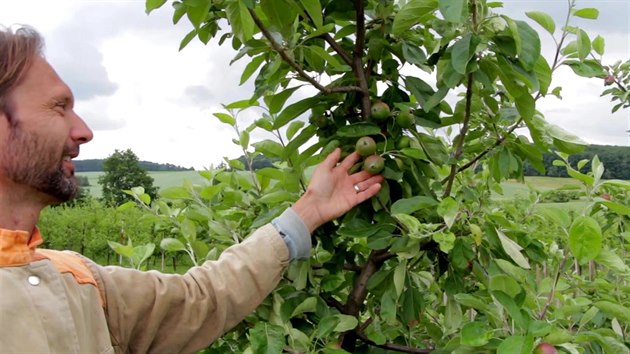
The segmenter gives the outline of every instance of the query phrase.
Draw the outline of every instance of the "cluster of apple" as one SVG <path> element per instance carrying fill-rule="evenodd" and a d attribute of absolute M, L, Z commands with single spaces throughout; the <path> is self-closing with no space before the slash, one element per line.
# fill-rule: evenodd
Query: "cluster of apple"
<path fill-rule="evenodd" d="M 371 174 L 378 174 L 383 170 L 385 162 L 384 158 L 376 153 L 376 143 L 372 137 L 368 136 L 362 136 L 357 142 L 355 148 L 359 155 L 364 158 L 363 163 L 363 169 Z"/>
<path fill-rule="evenodd" d="M 363 169 L 371 174 L 378 174 L 383 170 L 385 162 L 384 158 L 376 153 L 376 142 L 369 136 L 363 136 L 356 143 L 355 150 L 364 158 L 363 165 Z M 371 120 L 378 122 L 384 122 L 392 116 L 390 108 L 385 102 L 379 101 L 372 104 L 370 115 Z M 412 127 L 415 123 L 415 119 L 411 110 L 401 110 L 395 114 L 395 121 L 397 125 L 404 129 Z M 403 135 L 397 145 L 398 148 L 409 147 L 409 138 Z"/>

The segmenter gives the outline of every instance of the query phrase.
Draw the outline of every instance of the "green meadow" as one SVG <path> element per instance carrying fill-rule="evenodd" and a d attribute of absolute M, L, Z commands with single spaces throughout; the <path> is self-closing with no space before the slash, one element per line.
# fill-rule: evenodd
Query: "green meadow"
<path fill-rule="evenodd" d="M 533 177 L 526 177 L 524 182 L 513 180 L 507 181 L 502 183 L 503 193 L 494 193 L 494 197 L 498 200 L 509 200 L 520 197 L 527 197 L 531 188 L 540 192 L 557 189 L 570 189 L 581 188 L 580 184 L 577 180 L 569 178 L 531 176 Z M 154 185 L 160 188 L 164 188 L 181 185 L 186 181 L 193 183 L 199 183 L 203 180 L 198 171 L 160 171 L 158 172 L 149 172 L 149 174 L 154 180 Z M 77 174 L 81 176 L 87 176 L 90 183 L 89 190 L 91 195 L 95 197 L 101 197 L 101 187 L 98 183 L 98 178 L 104 172 L 83 172 Z"/>

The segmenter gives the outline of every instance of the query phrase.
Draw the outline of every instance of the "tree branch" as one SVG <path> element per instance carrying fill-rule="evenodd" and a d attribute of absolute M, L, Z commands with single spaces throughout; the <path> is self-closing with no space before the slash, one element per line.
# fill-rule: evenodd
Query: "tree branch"
<path fill-rule="evenodd" d="M 353 287 L 347 299 L 346 303 L 342 312 L 345 314 L 353 316 L 358 318 L 360 313 L 361 308 L 367 296 L 367 283 L 371 276 L 378 271 L 386 259 L 386 255 L 390 254 L 385 250 L 373 250 L 368 258 L 367 262 L 363 265 L 362 270 L 355 282 Z M 352 330 L 345 333 L 343 336 L 342 348 L 347 351 L 354 352 L 356 344 L 356 334 L 354 330 Z"/>
<path fill-rule="evenodd" d="M 362 108 L 361 113 L 364 120 L 368 118 L 370 113 L 371 105 L 369 94 L 369 90 L 366 73 L 363 67 L 362 61 L 365 42 L 366 27 L 365 26 L 365 17 L 363 0 L 354 0 L 354 3 L 356 11 L 356 35 L 355 46 L 353 54 L 352 68 L 359 82 L 359 86 L 362 90 L 362 97 L 361 102 Z"/>
<path fill-rule="evenodd" d="M 320 294 L 320 297 L 325 301 L 328 306 L 336 308 L 338 310 L 343 313 L 344 309 L 344 305 L 336 299 L 331 296 L 324 297 L 324 296 Z"/>
<path fill-rule="evenodd" d="M 447 185 L 443 194 L 443 198 L 448 197 L 451 193 L 454 180 L 458 172 L 457 161 L 463 153 L 463 147 L 465 139 L 469 126 L 471 115 L 471 109 L 473 89 L 473 81 L 474 77 L 473 73 L 469 73 L 468 75 L 466 96 L 465 113 L 463 125 L 458 137 L 457 145 L 453 158 L 454 156 L 455 163 L 452 165 L 450 174 L 447 180 L 448 181 Z"/>
<path fill-rule="evenodd" d="M 336 53 L 338 53 L 345 63 L 352 67 L 352 59 L 348 53 L 339 45 L 329 33 L 324 33 L 321 37 L 334 49 Z"/>
<path fill-rule="evenodd" d="M 301 77 L 307 81 L 320 91 L 326 94 L 340 92 L 352 92 L 356 91 L 363 92 L 362 88 L 355 86 L 331 87 L 321 85 L 321 84 L 302 69 L 288 54 L 285 48 L 275 41 L 268 29 L 264 25 L 253 9 L 248 9 L 249 12 L 257 27 L 259 28 L 263 35 L 269 42 L 273 50 L 277 52 L 285 62 L 295 70 L 298 74 Z"/>
<path fill-rule="evenodd" d="M 362 341 L 372 346 L 377 347 L 383 349 L 394 351 L 405 353 L 414 353 L 425 354 L 430 353 L 434 350 L 430 349 L 420 349 L 401 345 L 393 343 L 386 343 L 381 345 L 377 344 L 368 338 L 362 333 L 357 333 L 357 337 Z"/>
<path fill-rule="evenodd" d="M 556 274 L 554 282 L 549 294 L 545 305 L 539 316 L 539 320 L 543 320 L 550 305 L 553 299 L 554 293 L 562 271 L 566 263 L 567 257 L 565 256 L 561 262 L 561 263 Z"/>

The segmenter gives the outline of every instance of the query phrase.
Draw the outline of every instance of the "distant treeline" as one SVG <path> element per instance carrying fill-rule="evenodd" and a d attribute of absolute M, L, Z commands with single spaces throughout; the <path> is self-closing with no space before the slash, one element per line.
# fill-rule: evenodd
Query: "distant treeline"
<path fill-rule="evenodd" d="M 577 168 L 577 163 L 581 160 L 588 159 L 589 161 L 580 172 L 585 173 L 591 171 L 591 165 L 590 161 L 596 154 L 604 166 L 605 170 L 603 177 L 605 179 L 617 179 L 630 180 L 630 147 L 624 146 L 590 145 L 583 152 L 569 156 L 569 162 L 573 168 Z M 543 158 L 545 169 L 544 175 L 540 173 L 529 164 L 526 164 L 524 174 L 528 176 L 568 177 L 565 167 L 553 165 L 553 161 L 561 158 L 554 154 L 546 154 Z"/>
<path fill-rule="evenodd" d="M 139 167 L 147 171 L 188 171 L 195 170 L 191 167 L 187 168 L 171 164 L 163 164 L 146 161 L 139 161 Z M 74 160 L 75 168 L 75 172 L 98 172 L 102 170 L 104 159 L 89 159 L 87 160 Z"/>

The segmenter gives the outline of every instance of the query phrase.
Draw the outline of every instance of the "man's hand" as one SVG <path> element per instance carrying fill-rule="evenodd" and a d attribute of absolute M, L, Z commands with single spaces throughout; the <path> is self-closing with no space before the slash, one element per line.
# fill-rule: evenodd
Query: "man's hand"
<path fill-rule="evenodd" d="M 381 175 L 370 175 L 366 170 L 349 175 L 348 171 L 360 158 L 358 153 L 354 152 L 346 157 L 342 162 L 338 164 L 341 153 L 340 149 L 336 149 L 316 168 L 305 194 L 297 201 L 293 207 L 311 233 L 319 226 L 342 215 L 358 204 L 376 195 L 380 189 L 383 178 Z"/>

